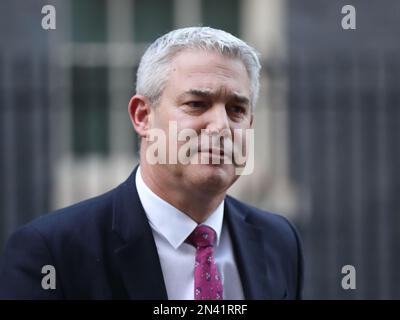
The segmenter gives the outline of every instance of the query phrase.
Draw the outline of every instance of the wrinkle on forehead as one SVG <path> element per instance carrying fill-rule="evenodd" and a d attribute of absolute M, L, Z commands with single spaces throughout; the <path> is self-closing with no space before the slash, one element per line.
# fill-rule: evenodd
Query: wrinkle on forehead
<path fill-rule="evenodd" d="M 181 93 L 193 90 L 207 91 L 212 94 L 224 97 L 230 96 L 235 97 L 235 96 L 242 97 L 242 99 L 235 99 L 236 101 L 240 100 L 242 101 L 249 100 L 250 94 L 250 80 L 246 69 L 243 63 L 239 59 L 222 56 L 221 54 L 213 52 L 201 52 L 189 50 L 185 50 L 175 56 L 171 64 L 171 71 L 169 79 L 165 88 L 173 88 Z"/>
<path fill-rule="evenodd" d="M 249 97 L 231 89 L 225 86 L 221 86 L 216 89 L 208 88 L 209 87 L 201 88 L 194 88 L 186 91 L 179 96 L 179 98 L 183 98 L 185 96 L 190 95 L 214 99 L 218 99 L 222 98 L 239 102 L 240 103 L 247 104 L 251 103 Z"/>
<path fill-rule="evenodd" d="M 218 74 L 224 77 L 234 74 L 237 76 L 243 77 L 242 71 L 248 77 L 247 69 L 245 67 L 243 63 L 240 59 L 222 55 L 222 54 L 216 52 L 210 51 L 196 51 L 192 49 L 188 49 L 180 52 L 174 57 L 171 63 L 173 73 L 179 69 L 184 69 L 189 68 L 192 70 L 187 70 L 189 74 L 192 73 L 207 73 L 211 71 L 215 72 L 219 70 Z M 208 65 L 203 62 L 208 60 Z M 198 57 L 201 52 L 202 58 Z"/>

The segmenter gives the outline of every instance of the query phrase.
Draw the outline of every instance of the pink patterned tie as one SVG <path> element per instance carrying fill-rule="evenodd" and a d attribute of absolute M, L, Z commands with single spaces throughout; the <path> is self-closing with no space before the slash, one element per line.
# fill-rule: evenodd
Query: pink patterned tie
<path fill-rule="evenodd" d="M 204 225 L 198 225 L 195 229 L 189 236 L 186 241 L 196 247 L 195 269 L 194 274 L 195 281 L 194 292 L 195 300 L 222 300 L 223 296 L 223 289 L 221 279 L 214 257 L 214 250 L 213 246 L 216 238 L 216 232 L 211 228 Z"/>

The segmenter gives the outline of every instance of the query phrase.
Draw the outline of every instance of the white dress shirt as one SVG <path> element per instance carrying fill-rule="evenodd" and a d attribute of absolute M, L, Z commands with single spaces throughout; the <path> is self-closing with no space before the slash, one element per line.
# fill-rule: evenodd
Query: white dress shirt
<path fill-rule="evenodd" d="M 185 243 L 186 239 L 196 227 L 197 223 L 188 216 L 155 194 L 144 182 L 139 167 L 136 174 L 136 185 L 139 197 L 146 214 L 153 233 L 159 256 L 168 298 L 171 300 L 194 300 L 194 266 L 196 250 L 192 245 Z M 244 299 L 242 286 L 236 263 L 234 257 L 231 239 L 229 233 L 227 226 L 223 223 L 224 211 L 224 201 L 216 209 L 203 224 L 209 226 L 215 230 L 217 237 L 214 249 L 215 258 L 218 269 L 221 275 L 223 287 L 223 298 L 235 300 Z"/>

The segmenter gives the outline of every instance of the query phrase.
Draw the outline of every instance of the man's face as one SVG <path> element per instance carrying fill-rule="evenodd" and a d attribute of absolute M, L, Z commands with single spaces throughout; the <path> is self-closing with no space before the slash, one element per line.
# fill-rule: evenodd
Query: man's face
<path fill-rule="evenodd" d="M 189 155 L 193 157 L 197 157 L 198 163 L 181 164 L 178 157 L 178 164 L 155 165 L 152 170 L 157 170 L 160 176 L 167 179 L 171 187 L 178 186 L 208 192 L 223 192 L 229 188 L 239 176 L 235 174 L 235 164 L 226 162 L 226 156 L 219 151 L 225 147 L 227 151 L 234 140 L 234 130 L 244 130 L 250 128 L 252 124 L 252 114 L 250 104 L 250 81 L 244 65 L 240 60 L 228 58 L 217 53 L 200 50 L 184 50 L 176 55 L 172 61 L 170 75 L 157 106 L 153 107 L 150 116 L 150 128 L 158 128 L 165 132 L 167 139 L 167 151 L 173 141 L 169 141 L 168 134 L 171 121 L 176 121 L 178 133 L 185 129 L 192 129 L 198 134 L 198 143 Z M 211 136 L 216 136 L 222 132 L 229 132 L 231 136 L 223 140 L 222 145 L 220 138 L 212 139 Z M 177 145 L 178 149 L 187 141 L 179 141 Z M 207 141 L 208 145 L 203 142 Z"/>

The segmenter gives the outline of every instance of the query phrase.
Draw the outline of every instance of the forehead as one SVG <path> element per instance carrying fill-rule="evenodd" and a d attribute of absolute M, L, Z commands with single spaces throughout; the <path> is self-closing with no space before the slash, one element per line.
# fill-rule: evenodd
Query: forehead
<path fill-rule="evenodd" d="M 224 56 L 216 52 L 203 50 L 193 50 L 189 49 L 180 52 L 171 60 L 171 67 L 167 87 L 180 91 L 185 91 L 193 89 L 224 92 L 234 92 L 248 96 L 250 91 L 250 80 L 246 68 L 241 60 Z"/>

